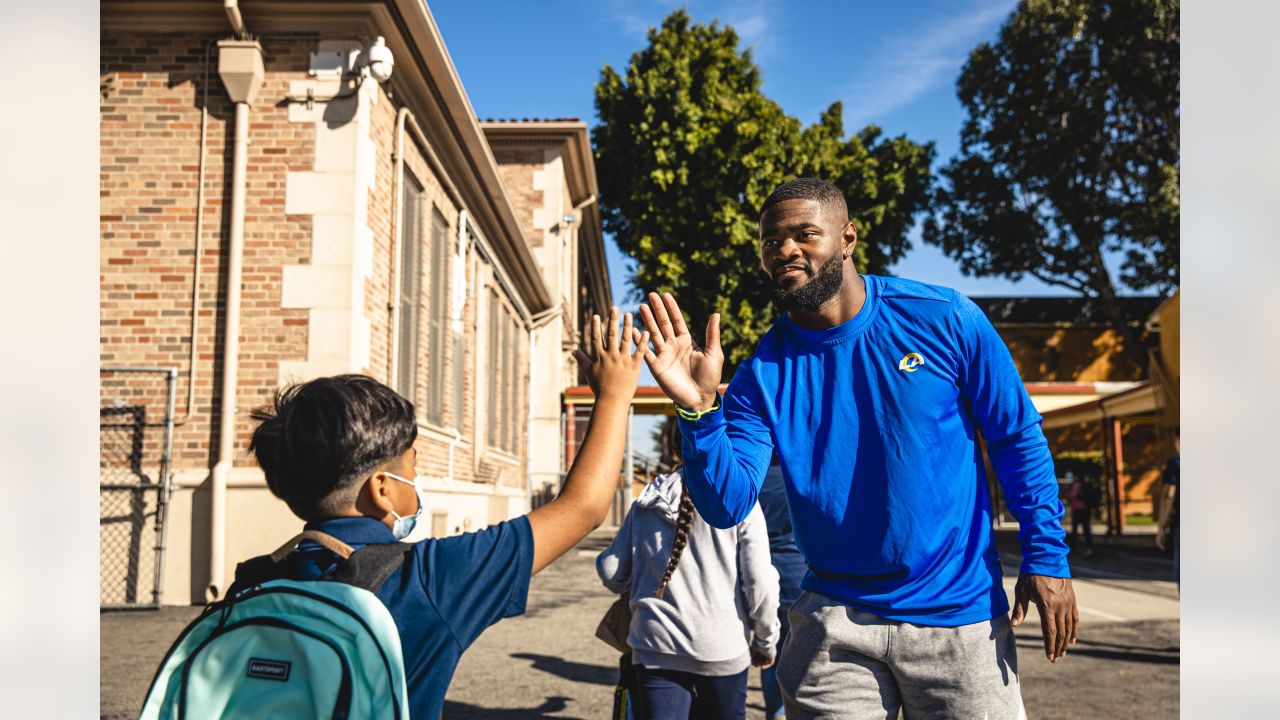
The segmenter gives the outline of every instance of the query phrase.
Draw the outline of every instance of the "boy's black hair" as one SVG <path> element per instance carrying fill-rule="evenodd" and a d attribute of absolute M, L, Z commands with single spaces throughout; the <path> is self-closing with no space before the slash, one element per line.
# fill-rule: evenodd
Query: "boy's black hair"
<path fill-rule="evenodd" d="M 768 197 L 761 208 L 760 215 L 762 216 L 774 205 L 783 201 L 796 199 L 813 200 L 828 208 L 838 211 L 842 217 L 848 218 L 847 202 L 841 190 L 828 181 L 816 178 L 802 177 L 784 183 L 776 188 Z"/>
<path fill-rule="evenodd" d="M 375 467 L 404 453 L 417 438 L 416 416 L 412 403 L 378 381 L 363 375 L 350 374 L 318 379 L 277 390 L 272 406 L 252 411 L 252 417 L 261 423 L 254 431 L 250 446 L 264 472 L 269 489 L 305 521 L 331 518 L 353 504 L 363 481 Z"/>

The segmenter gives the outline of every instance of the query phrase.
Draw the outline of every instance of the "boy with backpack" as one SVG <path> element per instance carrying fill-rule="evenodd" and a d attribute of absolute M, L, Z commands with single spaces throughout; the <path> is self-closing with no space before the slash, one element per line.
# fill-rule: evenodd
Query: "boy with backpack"
<path fill-rule="evenodd" d="M 269 489 L 306 523 L 304 532 L 273 554 L 242 562 L 225 600 L 210 606 L 182 635 L 161 664 L 141 717 L 230 717 L 439 718 L 447 689 L 461 655 L 491 623 L 524 613 L 530 578 L 602 524 L 610 507 L 624 448 L 626 419 L 647 343 L 647 333 L 630 349 L 632 318 L 628 313 L 618 336 L 618 309 L 612 307 L 607 330 L 593 317 L 594 360 L 576 353 L 597 397 L 586 438 L 557 498 L 525 516 L 460 536 L 403 543 L 428 511 L 415 470 L 417 423 L 413 405 L 384 385 L 361 374 L 322 378 L 278 392 L 272 409 L 253 414 L 260 422 L 250 446 L 264 471 Z"/>

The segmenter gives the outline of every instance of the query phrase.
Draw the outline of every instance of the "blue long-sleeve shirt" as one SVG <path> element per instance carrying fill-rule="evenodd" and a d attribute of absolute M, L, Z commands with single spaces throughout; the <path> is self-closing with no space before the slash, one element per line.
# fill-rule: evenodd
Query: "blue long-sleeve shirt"
<path fill-rule="evenodd" d="M 858 315 L 837 327 L 814 331 L 797 327 L 785 314 L 761 340 L 754 356 L 740 366 L 725 392 L 721 408 L 694 421 L 681 419 L 686 484 L 701 516 L 715 527 L 733 527 L 751 511 L 775 446 L 782 464 L 797 544 L 811 567 L 803 587 L 880 617 L 922 625 L 955 626 L 982 621 L 1009 611 L 991 528 L 991 507 L 977 434 L 985 438 L 988 455 L 1010 508 L 1019 520 L 1024 573 L 1070 577 L 1053 463 L 1036 411 L 1020 379 L 1006 346 L 977 306 L 954 290 L 896 278 L 865 276 L 867 298 Z"/>

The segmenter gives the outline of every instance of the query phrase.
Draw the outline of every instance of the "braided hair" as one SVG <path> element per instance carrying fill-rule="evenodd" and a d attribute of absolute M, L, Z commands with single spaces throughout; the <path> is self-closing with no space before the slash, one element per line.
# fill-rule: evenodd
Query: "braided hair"
<path fill-rule="evenodd" d="M 682 483 L 681 497 L 679 507 L 675 534 L 671 549 L 671 553 L 662 579 L 655 593 L 656 598 L 662 599 L 667 585 L 676 569 L 688 541 L 689 530 L 694 516 L 694 507 L 687 487 Z"/>

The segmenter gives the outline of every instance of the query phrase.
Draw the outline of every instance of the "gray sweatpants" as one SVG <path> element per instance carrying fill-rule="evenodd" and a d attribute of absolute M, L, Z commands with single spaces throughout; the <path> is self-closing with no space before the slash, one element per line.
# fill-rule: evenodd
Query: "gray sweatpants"
<path fill-rule="evenodd" d="M 784 698 L 788 720 L 898 718 L 900 710 L 910 719 L 1025 720 L 1017 671 L 1015 638 L 1007 616 L 960 627 L 928 627 L 888 620 L 856 610 L 820 594 L 805 591 L 789 612 L 790 631 L 781 651 L 777 676 Z"/>

